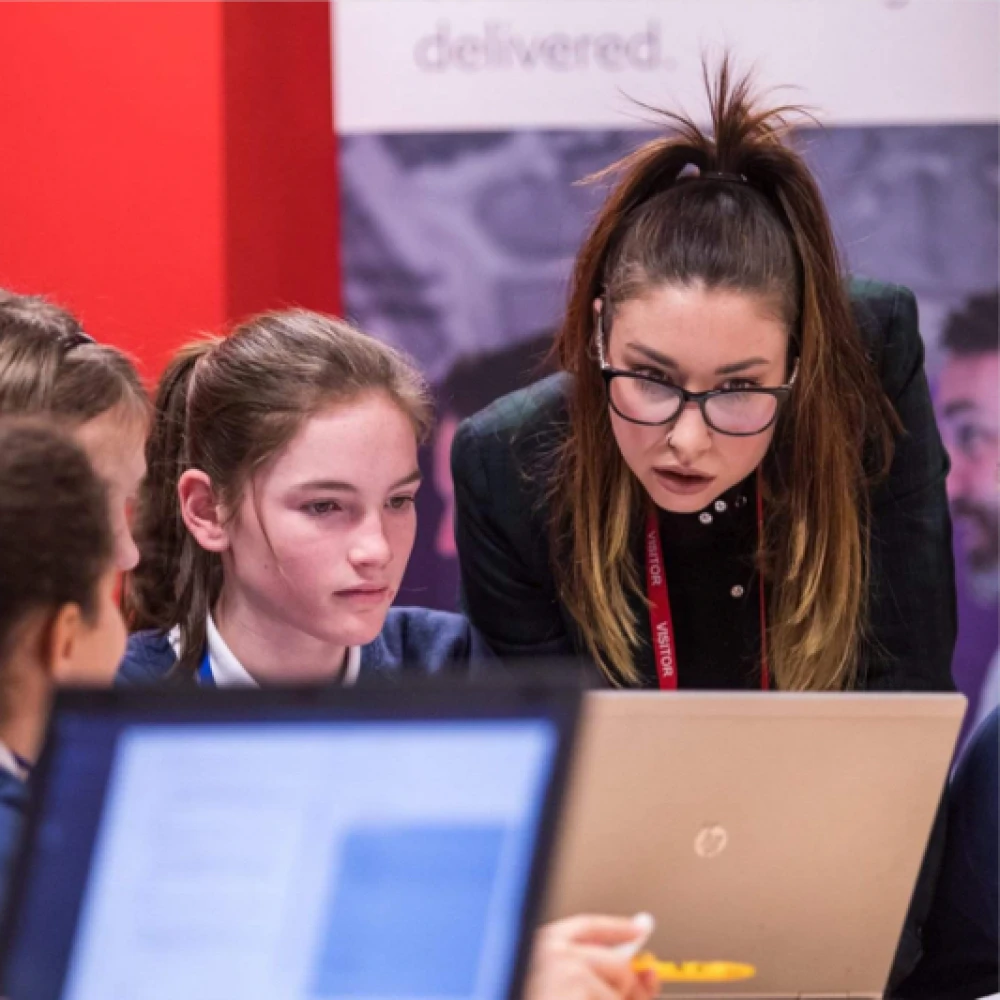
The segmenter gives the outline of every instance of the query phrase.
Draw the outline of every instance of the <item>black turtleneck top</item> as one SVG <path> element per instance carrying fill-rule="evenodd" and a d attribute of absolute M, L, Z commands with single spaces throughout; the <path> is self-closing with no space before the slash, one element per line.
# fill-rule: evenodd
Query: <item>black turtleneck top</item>
<path fill-rule="evenodd" d="M 675 640 L 679 689 L 756 689 L 760 687 L 761 636 L 760 631 L 759 580 L 755 559 L 757 532 L 755 476 L 750 477 L 721 496 L 704 510 L 693 514 L 659 513 L 660 536 Z M 651 644 L 646 642 L 638 653 L 636 663 L 647 687 L 659 687 Z M 636 553 L 638 567 L 644 567 L 641 544 Z M 648 623 L 648 609 L 636 609 Z"/>

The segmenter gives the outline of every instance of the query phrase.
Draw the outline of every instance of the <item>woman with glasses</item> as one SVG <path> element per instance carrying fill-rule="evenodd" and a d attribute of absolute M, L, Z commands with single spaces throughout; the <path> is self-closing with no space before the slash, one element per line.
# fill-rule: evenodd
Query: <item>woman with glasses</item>
<path fill-rule="evenodd" d="M 452 452 L 457 507 L 456 528 L 466 610 L 492 647 L 505 658 L 580 654 L 613 685 L 667 689 L 950 690 L 950 663 L 956 628 L 951 533 L 945 494 L 946 458 L 932 415 L 913 295 L 904 288 L 847 280 L 841 269 L 827 212 L 806 163 L 783 139 L 790 110 L 758 107 L 747 78 L 735 79 L 726 62 L 709 88 L 713 132 L 671 113 L 672 133 L 648 143 L 600 176 L 617 178 L 576 259 L 567 311 L 555 345 L 562 372 L 505 398 L 461 425 Z"/>

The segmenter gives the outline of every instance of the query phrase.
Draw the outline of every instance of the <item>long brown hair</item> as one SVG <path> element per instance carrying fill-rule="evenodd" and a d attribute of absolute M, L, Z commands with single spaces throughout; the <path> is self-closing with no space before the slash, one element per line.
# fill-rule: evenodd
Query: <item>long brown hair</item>
<path fill-rule="evenodd" d="M 177 492 L 178 481 L 185 470 L 196 468 L 208 474 L 216 495 L 229 512 L 235 512 L 253 476 L 288 444 L 307 419 L 327 407 L 349 401 L 368 392 L 385 392 L 411 420 L 418 440 L 424 440 L 431 424 L 430 396 L 424 380 L 405 356 L 337 319 L 301 310 L 292 310 L 253 317 L 224 338 L 206 338 L 181 347 L 163 374 L 156 393 L 154 422 L 147 446 L 148 473 L 138 501 L 136 535 L 142 559 L 130 582 L 127 604 L 131 628 L 180 629 L 179 673 L 194 672 L 204 647 L 206 618 L 221 593 L 223 578 L 221 557 L 202 549 L 188 532 L 181 515 Z"/>
<path fill-rule="evenodd" d="M 555 345 L 562 365 L 572 376 L 569 431 L 551 483 L 553 566 L 562 601 L 573 616 L 592 655 L 614 683 L 635 682 L 634 652 L 643 640 L 628 597 L 642 592 L 631 544 L 647 498 L 621 456 L 612 433 L 605 391 L 595 355 L 594 299 L 604 298 L 606 330 L 612 327 L 616 306 L 655 286 L 670 283 L 740 291 L 772 298 L 790 334 L 789 357 L 799 359 L 799 377 L 762 468 L 766 518 L 758 554 L 771 590 L 768 623 L 769 660 L 777 687 L 790 690 L 835 690 L 853 683 L 866 618 L 869 473 L 888 469 L 896 418 L 868 358 L 853 315 L 829 219 L 816 183 L 800 155 L 784 142 L 789 124 L 800 108 L 759 106 L 750 76 L 736 77 L 726 57 L 713 80 L 705 69 L 712 124 L 711 135 L 686 116 L 662 112 L 672 132 L 644 145 L 597 176 L 618 177 L 576 259 L 567 312 Z"/>

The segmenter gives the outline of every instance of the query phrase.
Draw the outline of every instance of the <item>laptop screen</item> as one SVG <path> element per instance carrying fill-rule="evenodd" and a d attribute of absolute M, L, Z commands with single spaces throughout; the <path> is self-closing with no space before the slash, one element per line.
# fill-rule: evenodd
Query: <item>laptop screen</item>
<path fill-rule="evenodd" d="M 117 997 L 133 1000 L 296 1000 L 501 998 L 509 993 L 532 865 L 559 744 L 558 726 L 550 719 L 324 721 L 144 722 L 104 733 L 101 719 L 66 718 L 48 769 L 47 790 L 7 971 L 10 1000 L 106 1000 Z"/>

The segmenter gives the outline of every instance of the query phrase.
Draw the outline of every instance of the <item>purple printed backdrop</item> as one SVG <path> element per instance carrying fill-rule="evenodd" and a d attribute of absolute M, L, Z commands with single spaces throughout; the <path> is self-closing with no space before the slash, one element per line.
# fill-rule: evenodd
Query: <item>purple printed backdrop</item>
<path fill-rule="evenodd" d="M 441 419 L 437 435 L 423 456 L 428 481 L 420 502 L 420 532 L 400 602 L 452 609 L 457 606 L 458 578 L 451 528 L 451 488 L 447 465 L 448 448 L 457 420 L 536 376 L 563 303 L 571 260 L 603 188 L 574 183 L 641 142 L 642 132 L 598 130 L 341 137 L 344 289 L 347 314 L 365 329 L 407 350 L 429 374 L 438 392 Z M 846 260 L 855 273 L 906 284 L 917 293 L 932 387 L 946 362 L 939 344 L 946 319 L 973 295 L 995 289 L 998 271 L 998 134 L 988 126 L 838 127 L 800 133 L 798 139 L 823 188 Z M 961 524 L 956 537 L 961 630 L 954 668 L 957 683 L 975 702 L 998 641 L 996 589 L 980 587 L 973 594 L 960 541 Z"/>

